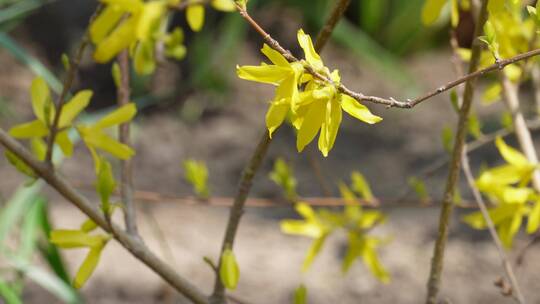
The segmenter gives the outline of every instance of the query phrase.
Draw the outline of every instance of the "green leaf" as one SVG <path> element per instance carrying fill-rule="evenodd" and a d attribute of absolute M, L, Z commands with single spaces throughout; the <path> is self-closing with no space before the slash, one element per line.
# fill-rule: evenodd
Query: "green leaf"
<path fill-rule="evenodd" d="M 411 186 L 421 201 L 428 201 L 430 198 L 427 188 L 423 180 L 421 180 L 415 177 L 410 177 L 408 180 L 409 185 Z"/>
<path fill-rule="evenodd" d="M 282 188 L 288 201 L 295 201 L 298 196 L 296 192 L 296 188 L 297 182 L 295 177 L 293 171 L 282 158 L 279 158 L 275 161 L 273 171 L 269 175 L 270 179 L 275 183 Z"/>
<path fill-rule="evenodd" d="M 206 199 L 210 196 L 210 190 L 208 184 L 208 170 L 206 164 L 202 161 L 198 161 L 191 159 L 187 159 L 189 160 L 184 161 L 183 165 L 185 173 L 184 176 L 187 181 L 193 186 L 195 192 L 199 198 Z"/>
<path fill-rule="evenodd" d="M 61 57 L 61 61 L 65 70 L 65 71 L 69 71 L 71 67 L 70 59 L 68 55 L 66 53 L 62 53 Z"/>
<path fill-rule="evenodd" d="M 220 272 L 220 277 L 221 281 L 226 288 L 232 290 L 236 289 L 239 279 L 240 274 L 239 267 L 236 261 L 235 255 L 231 249 L 226 249 L 223 253 L 221 259 L 221 264 L 219 274 Z"/>
<path fill-rule="evenodd" d="M 86 219 L 81 225 L 80 230 L 87 233 L 92 231 L 96 229 L 98 226 L 93 220 L 89 219 Z"/>
<path fill-rule="evenodd" d="M 31 149 L 33 154 L 37 159 L 42 161 L 45 160 L 47 147 L 45 141 L 40 138 L 32 138 L 31 141 Z"/>
<path fill-rule="evenodd" d="M 481 123 L 476 114 L 472 113 L 471 114 L 469 117 L 468 126 L 468 130 L 471 135 L 476 139 L 480 138 L 483 135 L 481 129 Z"/>
<path fill-rule="evenodd" d="M 302 271 L 307 271 L 322 248 L 326 239 L 327 235 L 326 233 L 325 233 L 320 236 L 314 240 L 304 260 L 302 267 Z"/>
<path fill-rule="evenodd" d="M 110 215 L 111 210 L 110 205 L 110 197 L 114 191 L 116 187 L 116 183 L 114 177 L 111 165 L 105 158 L 101 157 L 99 164 L 99 168 L 97 176 L 97 180 L 96 189 L 100 196 L 102 209 L 106 214 Z"/>
<path fill-rule="evenodd" d="M 5 156 L 10 163 L 20 172 L 24 174 L 29 177 L 33 178 L 37 177 L 33 169 L 28 166 L 25 162 L 16 155 L 10 151 L 5 150 Z"/>
<path fill-rule="evenodd" d="M 361 254 L 363 261 L 375 277 L 380 281 L 387 284 L 390 280 L 390 276 L 389 274 L 379 260 L 377 254 L 375 250 L 375 245 L 378 240 L 372 239 L 367 239 L 364 246 Z"/>
<path fill-rule="evenodd" d="M 98 246 L 90 249 L 90 250 L 85 259 L 81 265 L 73 281 L 74 288 L 79 289 L 83 286 L 93 273 L 96 268 L 99 261 L 103 246 Z"/>
<path fill-rule="evenodd" d="M 28 261 L 32 256 L 36 248 L 40 230 L 41 224 L 41 216 L 42 211 L 45 207 L 45 203 L 44 199 L 38 197 L 34 202 L 26 214 L 22 224 L 21 229 L 20 244 L 18 250 L 18 256 L 23 260 Z"/>
<path fill-rule="evenodd" d="M 14 289 L 8 283 L 4 281 L 0 278 L 0 297 L 4 300 L 6 304 L 23 304 L 22 300 Z"/>
<path fill-rule="evenodd" d="M 448 127 L 450 126 L 445 126 L 442 130 L 441 137 L 444 149 L 448 152 L 451 153 L 453 148 L 453 137 L 454 137 L 452 128 Z"/>
<path fill-rule="evenodd" d="M 83 248 L 88 247 L 93 248 L 102 246 L 105 240 L 103 236 L 99 235 L 89 235 L 88 233 L 78 230 L 60 230 L 51 230 L 50 237 L 50 242 L 58 246 L 58 247 L 70 249 L 73 248 Z"/>
<path fill-rule="evenodd" d="M 86 144 L 91 147 L 103 150 L 120 159 L 125 160 L 131 158 L 136 152 L 130 147 L 126 145 L 119 142 L 108 135 L 99 130 L 95 129 L 91 129 L 86 132 L 82 132 L 85 134 L 81 134 Z"/>
<path fill-rule="evenodd" d="M 27 277 L 65 302 L 70 303 L 80 303 L 80 301 L 77 296 L 77 295 L 69 285 L 65 284 L 62 280 L 55 276 L 37 267 L 22 262 L 16 258 L 14 258 L 13 263 L 16 269 L 22 273 Z"/>
<path fill-rule="evenodd" d="M 59 132 L 56 137 L 55 142 L 60 148 L 65 156 L 67 157 L 71 157 L 73 153 L 73 144 L 70 139 L 68 134 L 68 130 L 64 130 L 64 131 Z"/>
<path fill-rule="evenodd" d="M 39 247 L 41 254 L 44 258 L 46 262 L 55 273 L 57 277 L 63 281 L 68 286 L 70 286 L 70 280 L 68 274 L 62 258 L 59 253 L 57 247 L 50 243 L 48 239 L 40 245 L 43 245 Z M 41 216 L 40 222 L 42 226 L 41 228 L 44 235 L 50 236 L 51 230 L 51 225 L 48 214 L 48 208 L 42 208 L 40 218 Z"/>
<path fill-rule="evenodd" d="M 359 203 L 356 196 L 352 190 L 344 183 L 342 181 L 338 181 L 338 186 L 341 196 L 347 204 L 355 205 Z"/>
<path fill-rule="evenodd" d="M 300 286 L 296 288 L 294 295 L 294 304 L 307 304 L 307 289 L 304 284 L 301 284 Z"/>
<path fill-rule="evenodd" d="M 32 138 L 43 137 L 48 135 L 49 131 L 46 125 L 40 120 L 35 120 L 30 122 L 17 125 L 11 128 L 9 132 L 12 137 L 19 138 Z"/>
<path fill-rule="evenodd" d="M 40 77 L 36 77 L 33 81 L 31 85 L 31 97 L 33 110 L 35 115 L 41 122 L 46 123 L 51 121 L 52 114 L 50 110 L 47 111 L 46 108 L 52 106 L 51 98 L 49 88 L 46 83 L 44 79 Z"/>
<path fill-rule="evenodd" d="M 353 191 L 354 191 L 367 201 L 369 202 L 373 202 L 374 201 L 374 197 L 372 193 L 371 189 L 367 181 L 363 175 L 359 172 L 357 171 L 353 171 L 351 175 L 352 185 L 351 187 Z"/>
<path fill-rule="evenodd" d="M 322 236 L 325 232 L 325 230 L 321 224 L 317 222 L 309 222 L 301 220 L 283 220 L 280 224 L 281 231 L 286 234 L 301 235 L 313 238 L 318 238 Z"/>
<path fill-rule="evenodd" d="M 119 88 L 121 85 L 122 81 L 122 77 L 120 68 L 118 63 L 116 62 L 114 62 L 111 69 L 111 74 L 116 87 L 117 88 Z"/>
<path fill-rule="evenodd" d="M 0 210 L 0 252 L 2 252 L 7 244 L 6 239 L 12 230 L 24 215 L 29 210 L 36 200 L 38 191 L 40 186 L 34 185 L 30 187 L 22 187 L 18 189 L 13 196 Z"/>

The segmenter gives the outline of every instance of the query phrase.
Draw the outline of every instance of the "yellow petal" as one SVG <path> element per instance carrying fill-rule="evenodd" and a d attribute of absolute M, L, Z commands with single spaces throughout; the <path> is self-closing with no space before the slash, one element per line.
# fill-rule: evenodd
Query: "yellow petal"
<path fill-rule="evenodd" d="M 426 0 L 422 10 L 422 21 L 424 25 L 430 25 L 435 22 L 438 18 L 442 9 L 445 4 L 447 0 Z"/>
<path fill-rule="evenodd" d="M 530 212 L 528 217 L 527 232 L 527 233 L 531 234 L 536 232 L 538 230 L 540 223 L 540 202 L 536 202 L 534 206 Z"/>
<path fill-rule="evenodd" d="M 261 51 L 273 64 L 284 67 L 289 67 L 290 63 L 283 57 L 283 55 L 266 44 L 264 44 L 262 49 L 261 50 Z"/>
<path fill-rule="evenodd" d="M 187 9 L 186 10 L 186 15 L 188 24 L 193 31 L 197 32 L 201 30 L 204 23 L 205 11 L 204 6 L 199 4 L 194 4 L 196 5 L 189 5 Z"/>
<path fill-rule="evenodd" d="M 141 42 L 137 45 L 134 56 L 134 68 L 137 74 L 142 75 L 148 75 L 153 73 L 156 67 L 156 64 L 154 56 L 154 41 L 149 41 L 147 42 Z"/>
<path fill-rule="evenodd" d="M 212 0 L 211 3 L 212 7 L 214 7 L 214 9 L 227 12 L 231 12 L 236 10 L 236 7 L 233 0 Z"/>
<path fill-rule="evenodd" d="M 310 36 L 304 33 L 304 32 L 301 28 L 297 34 L 298 41 L 301 47 L 304 51 L 307 62 L 311 65 L 317 70 L 322 69 L 324 65 L 319 55 L 315 50 Z"/>
<path fill-rule="evenodd" d="M 239 78 L 246 80 L 259 82 L 263 83 L 274 84 L 276 85 L 292 75 L 291 69 L 284 67 L 273 65 L 263 65 L 259 66 L 247 66 L 237 67 L 237 74 Z"/>
<path fill-rule="evenodd" d="M 84 90 L 79 92 L 67 103 L 65 105 L 62 110 L 61 115 L 59 122 L 59 127 L 62 128 L 69 126 L 72 122 L 88 105 L 93 94 L 93 92 L 89 90 Z"/>
<path fill-rule="evenodd" d="M 137 111 L 136 105 L 134 103 L 130 103 L 123 106 L 110 113 L 101 119 L 95 124 L 91 127 L 94 129 L 102 129 L 110 127 L 124 123 L 130 121 L 136 115 Z"/>
<path fill-rule="evenodd" d="M 154 1 L 145 3 L 142 9 L 137 26 L 137 38 L 143 41 L 145 41 L 152 38 L 152 33 L 159 27 L 159 23 L 161 18 L 166 10 L 166 3 L 159 1 Z"/>
<path fill-rule="evenodd" d="M 16 138 L 26 138 L 41 137 L 45 136 L 50 132 L 42 120 L 35 120 L 30 122 L 17 125 L 10 129 L 9 134 Z"/>
<path fill-rule="evenodd" d="M 501 137 L 497 137 L 496 140 L 496 145 L 503 158 L 510 164 L 514 165 L 515 166 L 530 166 L 530 164 L 526 157 L 520 152 L 517 150 L 509 146 L 503 141 Z"/>
<path fill-rule="evenodd" d="M 366 123 L 370 124 L 374 124 L 382 121 L 382 118 L 372 114 L 367 107 L 361 104 L 351 97 L 343 94 L 341 94 L 341 105 L 342 109 L 350 115 Z"/>
<path fill-rule="evenodd" d="M 94 44 L 101 42 L 113 29 L 117 24 L 125 13 L 116 7 L 110 5 L 103 9 L 103 10 L 89 26 L 89 32 L 91 40 Z"/>
<path fill-rule="evenodd" d="M 128 48 L 131 43 L 135 41 L 135 31 L 137 23 L 138 18 L 136 16 L 132 16 L 123 22 L 109 35 L 104 39 L 97 45 L 96 50 L 94 54 L 94 59 L 99 63 L 105 63 L 109 61 L 113 58 L 120 52 L 125 49 Z"/>
<path fill-rule="evenodd" d="M 139 12 L 142 7 L 144 1 L 140 0 L 101 0 L 102 3 L 111 5 L 117 9 L 127 12 L 131 13 L 135 13 Z"/>
<path fill-rule="evenodd" d="M 329 152 L 332 148 L 335 142 L 337 135 L 342 119 L 342 114 L 341 107 L 339 103 L 336 99 L 332 99 L 331 101 L 327 103 L 326 119 L 322 126 L 320 135 L 319 140 L 319 150 L 322 152 L 323 156 L 327 157 Z"/>
<path fill-rule="evenodd" d="M 272 138 L 273 133 L 283 122 L 289 110 L 290 106 L 288 103 L 282 103 L 272 102 L 266 114 L 266 125 L 268 129 L 270 138 Z"/>
<path fill-rule="evenodd" d="M 310 143 L 317 134 L 324 120 L 326 107 L 322 101 L 316 101 L 311 104 L 297 135 L 297 148 L 300 153 L 304 149 L 306 145 Z"/>

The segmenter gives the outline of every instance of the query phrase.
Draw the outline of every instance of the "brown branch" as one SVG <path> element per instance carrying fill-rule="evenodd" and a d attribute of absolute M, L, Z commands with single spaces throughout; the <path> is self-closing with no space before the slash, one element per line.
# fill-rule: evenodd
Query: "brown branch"
<path fill-rule="evenodd" d="M 16 155 L 27 165 L 34 170 L 36 174 L 42 178 L 65 198 L 73 204 L 105 231 L 111 233 L 115 239 L 135 257 L 145 264 L 178 291 L 195 303 L 205 304 L 209 303 L 205 294 L 187 280 L 179 275 L 176 271 L 153 253 L 141 240 L 126 233 L 118 226 L 114 224 L 109 225 L 108 221 L 104 217 L 87 198 L 83 196 L 78 192 L 65 180 L 51 169 L 50 166 L 37 160 L 29 151 L 0 128 L 0 144 Z"/>
<path fill-rule="evenodd" d="M 221 256 L 226 248 L 233 248 L 235 238 L 238 227 L 243 211 L 246 199 L 251 189 L 252 181 L 260 166 L 267 152 L 272 140 L 269 136 L 266 129 L 255 150 L 255 151 L 243 172 L 233 206 L 231 207 L 224 238 L 221 248 L 218 266 L 218 270 L 221 265 Z M 275 42 L 272 47 L 276 47 L 280 48 L 282 53 L 287 53 L 286 58 L 291 59 L 295 59 L 290 52 L 286 51 L 261 28 L 249 15 L 245 9 L 237 5 L 238 11 L 256 30 L 269 40 Z M 218 304 L 225 303 L 225 289 L 220 277 L 216 275 L 213 292 L 209 302 Z M 340 16 L 336 16 L 333 12 L 330 19 L 338 19 L 332 22 L 334 27 L 345 10 L 342 5 L 338 4 L 339 11 Z M 339 3 L 349 4 L 350 0 L 339 0 Z M 325 43 L 319 43 L 319 51 L 324 47 Z M 330 35 L 333 29 L 333 26 L 328 32 L 326 35 Z"/>
<path fill-rule="evenodd" d="M 435 244 L 430 273 L 427 286 L 428 290 L 426 300 L 426 304 L 436 304 L 439 290 L 444 259 L 444 253 L 448 237 L 449 224 L 454 205 L 453 199 L 460 169 L 460 163 L 466 135 L 467 133 L 468 119 L 473 99 L 476 78 L 468 76 L 463 95 L 462 104 L 460 109 L 455 141 L 451 160 L 449 173 L 447 179 L 440 216 L 438 234 Z M 471 59 L 469 67 L 469 75 L 474 75 L 479 67 L 482 47 L 477 39 L 482 34 L 484 25 L 487 19 L 487 6 L 488 0 L 483 0 L 477 20 L 475 28 Z"/>
<path fill-rule="evenodd" d="M 50 131 L 47 140 L 47 148 L 46 152 L 45 161 L 52 169 L 54 167 L 52 163 L 54 150 L 54 143 L 58 132 L 60 131 L 58 126 L 63 108 L 64 105 L 74 81 L 81 61 L 86 48 L 90 43 L 89 33 L 86 32 L 78 48 L 74 58 L 70 60 L 67 75 L 64 81 L 62 90 L 55 107 L 55 116 L 54 114 L 52 125 L 50 125 Z M 93 21 L 102 9 L 102 5 L 100 3 L 90 18 L 89 23 Z"/>
<path fill-rule="evenodd" d="M 479 77 L 495 71 L 503 70 L 508 65 L 536 56 L 540 55 L 540 49 L 536 49 L 516 56 L 511 58 L 501 60 L 481 70 L 470 71 L 468 74 L 435 89 L 423 95 L 413 99 L 408 99 L 405 101 L 400 101 L 393 98 L 385 98 L 374 96 L 369 96 L 362 93 L 353 91 L 341 83 L 335 84 L 327 75 L 323 75 L 315 70 L 308 64 L 295 57 L 292 53 L 281 46 L 279 42 L 271 37 L 249 14 L 245 9 L 238 7 L 240 14 L 263 38 L 268 45 L 280 53 L 290 62 L 304 62 L 304 67 L 306 72 L 312 75 L 316 78 L 331 85 L 335 85 L 339 92 L 349 96 L 360 102 L 364 101 L 384 105 L 390 108 L 392 107 L 410 109 L 423 102 L 447 91 L 461 84 L 469 82 Z"/>
<path fill-rule="evenodd" d="M 331 13 L 326 22 L 318 34 L 316 38 L 315 44 L 314 46 L 316 51 L 319 52 L 323 49 L 337 24 L 341 19 L 349 5 L 352 0 L 344 0 L 340 1 L 336 1 L 335 5 Z"/>
<path fill-rule="evenodd" d="M 490 216 L 485 203 L 477 187 L 476 187 L 473 175 L 471 171 L 467 154 L 465 149 L 462 155 L 463 171 L 467 181 L 484 219 L 485 220 L 490 234 L 497 249 L 506 275 L 512 286 L 512 294 L 514 294 L 517 302 L 523 304 L 525 300 L 518 283 L 511 265 L 498 235 L 494 224 Z"/>
<path fill-rule="evenodd" d="M 124 207 L 124 216 L 127 233 L 133 236 L 138 236 L 137 224 L 137 220 L 135 208 L 133 200 L 133 166 L 132 159 L 121 160 L 121 185 L 120 189 L 122 202 Z M 128 50 L 123 50 L 118 57 L 118 62 L 120 69 L 120 83 L 117 89 L 118 102 L 119 106 L 124 106 L 130 102 L 130 71 Z M 130 134 L 130 122 L 127 122 L 119 126 L 119 138 L 120 142 L 129 146 L 131 145 Z"/>

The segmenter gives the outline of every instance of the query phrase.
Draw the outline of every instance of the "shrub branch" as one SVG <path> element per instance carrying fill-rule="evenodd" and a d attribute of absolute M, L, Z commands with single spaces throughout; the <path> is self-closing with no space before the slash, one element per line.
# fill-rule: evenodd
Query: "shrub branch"
<path fill-rule="evenodd" d="M 426 304 L 436 304 L 439 290 L 444 259 L 444 253 L 448 235 L 449 225 L 454 204 L 453 200 L 460 169 L 460 165 L 468 124 L 468 119 L 473 99 L 476 77 L 464 76 L 467 78 L 463 96 L 462 105 L 459 112 L 459 117 L 448 177 L 440 213 L 438 235 L 435 244 L 430 273 L 427 286 L 428 290 L 426 300 Z M 471 59 L 469 67 L 469 75 L 475 75 L 479 65 L 482 50 L 482 46 L 477 38 L 482 35 L 484 25 L 488 17 L 487 6 L 488 0 L 483 0 L 481 6 L 478 16 L 475 28 Z"/>
<path fill-rule="evenodd" d="M 115 239 L 135 257 L 145 264 L 177 290 L 193 302 L 199 304 L 205 304 L 209 303 L 205 294 L 187 280 L 179 275 L 176 271 L 158 257 L 138 238 L 132 236 L 123 231 L 120 227 L 112 223 L 110 225 L 104 216 L 94 206 L 89 200 L 74 189 L 75 188 L 57 174 L 46 164 L 39 161 L 24 147 L 0 128 L 0 144 L 20 158 L 25 164 L 31 168 L 52 187 L 79 209 L 105 231 L 111 233 Z"/>

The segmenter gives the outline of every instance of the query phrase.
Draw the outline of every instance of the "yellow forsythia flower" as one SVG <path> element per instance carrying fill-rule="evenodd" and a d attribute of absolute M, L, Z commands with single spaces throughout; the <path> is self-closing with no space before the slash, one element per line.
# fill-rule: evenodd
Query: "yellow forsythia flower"
<path fill-rule="evenodd" d="M 349 96 L 341 93 L 336 89 L 340 82 L 339 72 L 336 70 L 331 74 L 315 50 L 310 36 L 299 30 L 297 36 L 299 43 L 305 54 L 305 61 L 289 63 L 283 55 L 265 44 L 261 51 L 273 64 L 262 64 L 258 66 L 247 66 L 237 67 L 238 76 L 243 79 L 276 85 L 276 94 L 266 115 L 266 123 L 270 137 L 277 128 L 282 124 L 288 113 L 292 110 L 293 124 L 298 130 L 297 143 L 297 148 L 300 153 L 313 139 L 320 131 L 319 142 L 319 149 L 326 157 L 333 146 L 342 118 L 342 109 L 354 117 L 369 124 L 375 124 L 383 119 L 372 114 L 369 109 Z M 331 78 L 334 84 L 329 84 L 313 78 L 310 74 L 304 74 L 304 64 L 308 65 L 314 70 Z M 299 87 L 307 82 L 303 92 L 299 92 Z"/>

